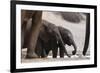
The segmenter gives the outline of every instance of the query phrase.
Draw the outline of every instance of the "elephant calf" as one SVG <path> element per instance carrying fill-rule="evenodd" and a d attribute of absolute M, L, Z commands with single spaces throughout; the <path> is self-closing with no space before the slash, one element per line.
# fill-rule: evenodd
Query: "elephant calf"
<path fill-rule="evenodd" d="M 74 48 L 74 51 L 72 51 L 72 54 L 75 55 L 77 50 L 77 47 L 74 41 L 74 39 L 72 33 L 67 29 L 63 27 L 59 26 L 57 26 L 58 29 L 61 35 L 62 39 L 64 43 L 64 45 L 68 44 L 66 45 L 71 46 L 71 44 Z M 45 48 L 45 49 L 47 56 L 52 49 L 53 54 L 53 58 L 56 58 L 57 56 L 58 50 L 58 46 L 59 48 L 59 53 L 61 58 L 65 57 L 64 56 L 64 51 L 66 50 L 63 50 L 60 44 L 61 43 L 57 43 L 57 40 L 52 40 L 48 43 L 49 47 L 47 48 Z"/>
<path fill-rule="evenodd" d="M 63 50 L 64 52 L 62 53 L 65 53 L 69 58 L 69 55 L 68 55 L 64 45 L 64 43 L 61 37 L 60 33 L 58 29 L 58 27 L 51 23 L 43 20 L 42 23 L 43 26 L 41 27 L 39 35 L 37 42 L 37 44 L 35 50 L 36 54 L 40 57 L 46 57 L 49 53 L 51 50 L 53 54 L 53 58 L 56 58 L 57 57 L 58 47 L 62 50 L 61 51 Z M 64 56 L 59 56 L 62 57 Z"/>
<path fill-rule="evenodd" d="M 62 39 L 64 43 L 64 46 L 66 44 L 70 46 L 72 45 L 74 47 L 74 51 L 72 53 L 74 56 L 76 54 L 77 48 L 75 43 L 74 40 L 72 33 L 67 29 L 63 27 L 59 26 L 58 27 L 59 31 L 61 35 Z M 62 50 L 60 48 L 60 53 L 63 57 L 64 55 L 64 54 Z"/>

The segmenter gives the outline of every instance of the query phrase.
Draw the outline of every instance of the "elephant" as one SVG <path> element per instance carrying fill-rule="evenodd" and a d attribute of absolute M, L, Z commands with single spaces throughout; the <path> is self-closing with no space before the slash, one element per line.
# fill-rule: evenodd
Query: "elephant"
<path fill-rule="evenodd" d="M 42 20 L 42 25 L 39 35 L 37 42 L 37 44 L 35 50 L 36 54 L 40 57 L 46 57 L 48 54 L 50 50 L 51 50 L 53 54 L 53 58 L 56 58 L 57 57 L 58 47 L 58 45 L 60 49 L 64 51 L 63 53 L 64 53 L 69 57 L 70 57 L 67 52 L 65 48 L 64 43 L 62 39 L 61 35 L 56 25 L 53 24 L 45 20 Z M 60 56 L 61 57 L 63 57 L 62 53 Z"/>
<path fill-rule="evenodd" d="M 74 47 L 74 51 L 72 51 L 72 54 L 75 55 L 77 50 L 77 47 L 74 40 L 72 33 L 70 32 L 71 31 L 66 28 L 59 26 L 58 27 L 59 31 L 63 40 L 65 46 L 67 44 L 69 46 L 73 45 L 72 46 Z M 59 51 L 62 53 L 59 53 L 64 55 L 63 51 Z M 60 48 L 60 50 L 61 50 L 61 49 Z"/>
<path fill-rule="evenodd" d="M 38 57 L 36 53 L 35 52 L 35 48 L 37 41 L 38 35 L 40 30 L 39 30 L 42 25 L 41 23 L 42 17 L 42 11 L 38 11 L 28 10 L 21 10 L 21 48 L 27 48 L 27 51 L 26 58 L 37 58 Z M 31 18 L 31 24 L 28 24 L 28 23 L 30 20 Z"/>
<path fill-rule="evenodd" d="M 63 58 L 64 57 L 64 53 L 65 49 L 64 51 L 62 47 L 61 48 L 61 43 L 59 43 L 58 44 L 57 39 L 53 38 L 56 36 L 53 36 L 54 33 L 51 34 L 46 32 L 48 32 L 48 30 L 44 30 L 43 32 L 43 28 L 41 32 L 40 30 L 39 39 L 38 37 L 37 47 L 35 48 L 39 48 L 35 50 L 37 51 L 36 52 L 39 56 L 43 57 L 47 57 L 50 51 L 52 51 L 53 55 L 53 58 L 56 58 L 57 56 L 58 50 L 58 46 L 60 48 L 59 51 L 60 57 Z M 77 48 L 75 43 L 73 37 L 72 33 L 67 29 L 64 29 L 66 28 L 59 26 L 55 26 L 57 27 L 59 31 L 61 36 L 65 46 L 65 44 L 66 44 L 70 46 L 73 45 L 74 49 L 75 50 L 71 53 L 74 55 L 76 54 Z M 44 25 L 44 23 L 43 25 L 45 28 L 45 25 L 48 25 L 46 24 Z M 52 30 L 49 30 L 49 32 L 52 32 Z M 40 49 L 41 47 L 42 49 L 41 51 Z M 45 35 L 46 36 L 43 35 L 44 33 Z M 49 25 L 51 25 L 50 23 Z M 47 42 L 45 42 L 46 40 Z M 47 40 L 48 38 L 48 41 Z M 47 47 L 44 47 L 45 46 Z"/>
<path fill-rule="evenodd" d="M 39 57 L 44 58 L 45 56 L 46 58 L 49 53 L 49 52 L 51 49 L 53 53 L 53 58 L 55 58 L 55 54 L 57 54 L 56 50 L 55 52 L 54 49 L 57 49 L 57 40 L 55 36 L 53 36 L 49 33 L 48 32 L 44 27 L 43 25 L 42 30 L 40 30 L 39 36 L 37 42 L 36 48 L 35 51 L 38 56 Z M 53 45 L 53 46 L 52 47 L 52 45 Z M 53 50 L 52 50 L 52 49 L 53 49 Z"/>

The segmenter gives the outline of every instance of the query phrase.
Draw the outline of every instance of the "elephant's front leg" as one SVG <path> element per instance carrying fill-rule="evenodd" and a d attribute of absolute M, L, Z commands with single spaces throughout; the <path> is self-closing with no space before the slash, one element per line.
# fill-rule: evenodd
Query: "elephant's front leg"
<path fill-rule="evenodd" d="M 47 56 L 46 51 L 43 47 L 41 53 L 41 58 L 46 58 Z"/>
<path fill-rule="evenodd" d="M 60 48 L 59 49 L 60 58 L 64 58 L 64 49 Z"/>
<path fill-rule="evenodd" d="M 30 39 L 28 41 L 27 48 L 28 48 L 27 52 L 27 56 L 25 57 L 30 58 L 37 58 L 38 57 L 35 52 L 35 47 L 36 45 L 39 32 L 40 26 L 42 26 L 41 22 L 42 16 L 42 12 L 41 11 L 37 11 L 37 13 L 36 11 L 32 17 L 32 25 L 30 29 L 29 36 L 28 34 L 29 38 L 26 39 Z"/>
<path fill-rule="evenodd" d="M 53 57 L 53 58 L 57 58 L 58 48 L 59 47 L 56 47 L 52 49 Z"/>

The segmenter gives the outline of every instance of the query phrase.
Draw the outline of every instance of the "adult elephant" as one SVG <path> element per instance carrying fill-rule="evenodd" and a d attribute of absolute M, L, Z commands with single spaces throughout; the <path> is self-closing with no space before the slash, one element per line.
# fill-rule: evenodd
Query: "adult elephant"
<path fill-rule="evenodd" d="M 21 13 L 21 48 L 27 48 L 27 53 L 26 58 L 34 58 L 38 57 L 36 53 L 35 52 L 35 45 L 36 45 L 39 32 L 40 27 L 42 26 L 41 22 L 42 18 L 42 11 L 38 11 L 28 10 L 22 10 Z M 30 21 L 31 18 L 33 20 L 31 22 L 33 23 L 31 25 L 27 23 Z"/>
<path fill-rule="evenodd" d="M 50 50 L 51 50 L 53 54 L 53 58 L 56 58 L 57 56 L 58 49 L 58 45 L 59 43 L 59 48 L 60 48 L 62 52 L 63 49 L 64 52 L 62 53 L 64 53 L 69 57 L 70 57 L 67 53 L 66 49 L 65 48 L 64 43 L 62 39 L 61 35 L 57 27 L 58 26 L 56 26 L 53 24 L 44 20 L 42 22 L 43 27 L 42 25 L 41 29 L 38 39 L 36 49 L 35 51 L 39 57 L 46 57 L 48 54 Z M 60 56 L 60 57 L 64 57 L 61 53 Z"/>

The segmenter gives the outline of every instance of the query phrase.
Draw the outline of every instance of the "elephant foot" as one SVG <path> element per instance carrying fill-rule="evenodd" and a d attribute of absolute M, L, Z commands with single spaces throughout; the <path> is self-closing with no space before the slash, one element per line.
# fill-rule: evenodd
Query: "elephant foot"
<path fill-rule="evenodd" d="M 59 57 L 62 58 L 64 58 L 64 56 Z"/>
<path fill-rule="evenodd" d="M 76 50 L 74 50 L 73 52 L 72 50 L 72 55 L 75 55 L 76 54 Z"/>
<path fill-rule="evenodd" d="M 57 58 L 57 56 L 53 56 L 53 58 Z"/>
<path fill-rule="evenodd" d="M 72 56 L 68 55 L 69 58 Z"/>
<path fill-rule="evenodd" d="M 53 55 L 52 58 L 57 58 L 57 55 Z"/>
<path fill-rule="evenodd" d="M 41 56 L 41 58 L 47 58 L 47 56 Z"/>
<path fill-rule="evenodd" d="M 26 58 L 30 59 L 33 58 L 40 58 L 34 53 L 32 54 L 28 54 L 27 53 Z"/>

